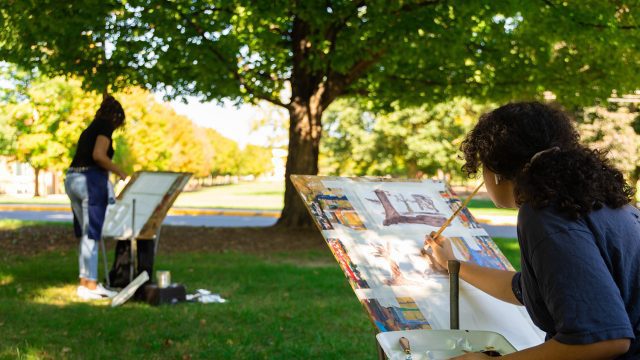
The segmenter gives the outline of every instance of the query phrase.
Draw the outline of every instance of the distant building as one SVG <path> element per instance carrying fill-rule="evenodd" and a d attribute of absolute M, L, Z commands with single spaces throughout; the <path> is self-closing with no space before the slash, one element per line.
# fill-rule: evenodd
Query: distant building
<path fill-rule="evenodd" d="M 9 157 L 0 156 L 0 194 L 5 194 L 15 196 L 33 196 L 35 189 L 35 170 L 27 163 L 23 163 L 13 160 Z M 59 172 L 45 171 L 41 171 L 39 175 L 39 187 L 40 195 L 59 194 L 64 192 L 62 181 L 64 176 Z"/>

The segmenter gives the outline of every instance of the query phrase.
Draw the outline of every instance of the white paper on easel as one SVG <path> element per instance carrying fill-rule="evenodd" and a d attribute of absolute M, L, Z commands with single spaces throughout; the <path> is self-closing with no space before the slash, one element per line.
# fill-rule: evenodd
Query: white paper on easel
<path fill-rule="evenodd" d="M 116 201 L 115 205 L 109 207 L 105 217 L 105 221 L 103 227 L 103 237 L 120 238 L 127 238 L 133 235 L 137 236 L 153 214 L 155 210 L 161 203 L 178 178 L 184 175 L 183 173 L 159 172 L 140 172 L 133 182 L 125 188 L 122 198 Z M 131 213 L 134 206 L 135 199 L 135 214 Z"/>

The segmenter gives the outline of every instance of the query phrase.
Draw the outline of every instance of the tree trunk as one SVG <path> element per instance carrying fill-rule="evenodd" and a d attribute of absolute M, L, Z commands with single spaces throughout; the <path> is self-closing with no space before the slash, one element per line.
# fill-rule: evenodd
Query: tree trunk
<path fill-rule="evenodd" d="M 305 175 L 316 175 L 318 171 L 318 160 L 320 140 L 322 131 L 321 120 L 323 108 L 320 102 L 312 98 L 307 101 L 293 101 L 289 110 L 290 121 L 288 154 L 285 171 L 285 188 L 284 207 L 280 218 L 277 223 L 278 226 L 295 227 L 307 227 L 312 225 L 312 220 L 300 196 L 291 181 L 290 176 L 294 174 Z"/>
<path fill-rule="evenodd" d="M 412 178 L 417 178 L 418 172 L 419 174 L 417 163 L 415 159 L 407 159 L 406 162 L 406 166 L 407 178 L 414 179 Z"/>
<path fill-rule="evenodd" d="M 40 196 L 39 181 L 40 169 L 38 168 L 34 168 L 35 181 L 34 182 L 34 197 L 38 197 Z"/>

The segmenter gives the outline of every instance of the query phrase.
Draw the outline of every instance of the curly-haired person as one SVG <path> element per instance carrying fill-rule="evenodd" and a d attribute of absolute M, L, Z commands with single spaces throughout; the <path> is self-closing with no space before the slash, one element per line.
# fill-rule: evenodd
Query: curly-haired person
<path fill-rule="evenodd" d="M 471 263 L 461 262 L 460 276 L 474 286 L 503 301 L 525 306 L 534 323 L 547 334 L 546 341 L 540 345 L 504 356 L 508 359 L 640 359 L 640 211 L 629 204 L 635 192 L 625 182 L 621 173 L 605 159 L 605 154 L 582 145 L 573 123 L 565 113 L 550 106 L 536 102 L 509 103 L 482 116 L 476 126 L 467 136 L 461 147 L 466 162 L 463 168 L 470 176 L 482 171 L 489 196 L 498 207 L 519 208 L 517 230 L 521 251 L 521 273 L 484 268 Z M 433 239 L 428 237 L 424 246 L 431 247 L 435 258 L 443 266 L 455 257 L 449 240 L 443 237 Z M 487 356 L 480 354 L 466 354 L 459 359 L 481 359 Z"/>
<path fill-rule="evenodd" d="M 101 104 L 92 122 L 81 134 L 78 141 L 76 152 L 65 177 L 65 190 L 70 199 L 74 217 L 74 232 L 79 241 L 79 285 L 77 289 L 77 295 L 83 300 L 94 300 L 112 297 L 117 293 L 107 289 L 97 282 L 98 272 L 98 243 L 101 239 L 101 234 L 107 208 L 109 193 L 109 182 L 108 177 L 110 170 L 122 179 L 126 178 L 127 174 L 111 161 L 115 152 L 112 144 L 112 132 L 124 125 L 125 113 L 120 103 L 111 96 L 106 96 Z"/>

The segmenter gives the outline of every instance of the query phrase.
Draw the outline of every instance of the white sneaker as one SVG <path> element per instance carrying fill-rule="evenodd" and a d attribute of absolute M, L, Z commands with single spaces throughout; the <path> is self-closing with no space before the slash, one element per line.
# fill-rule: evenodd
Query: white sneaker
<path fill-rule="evenodd" d="M 94 290 L 88 288 L 84 286 L 78 286 L 77 290 L 77 294 L 81 299 L 86 300 L 90 300 L 109 299 L 115 296 L 118 293 L 105 288 L 99 283 Z"/>
<path fill-rule="evenodd" d="M 116 294 L 117 296 L 118 292 L 107 289 L 100 283 L 98 283 L 95 290 L 93 291 L 95 291 L 107 298 L 113 298 Z"/>
<path fill-rule="evenodd" d="M 77 295 L 83 300 L 99 300 L 104 298 L 103 296 L 95 292 L 95 290 L 91 290 L 88 288 L 84 286 L 78 286 L 77 289 Z"/>

